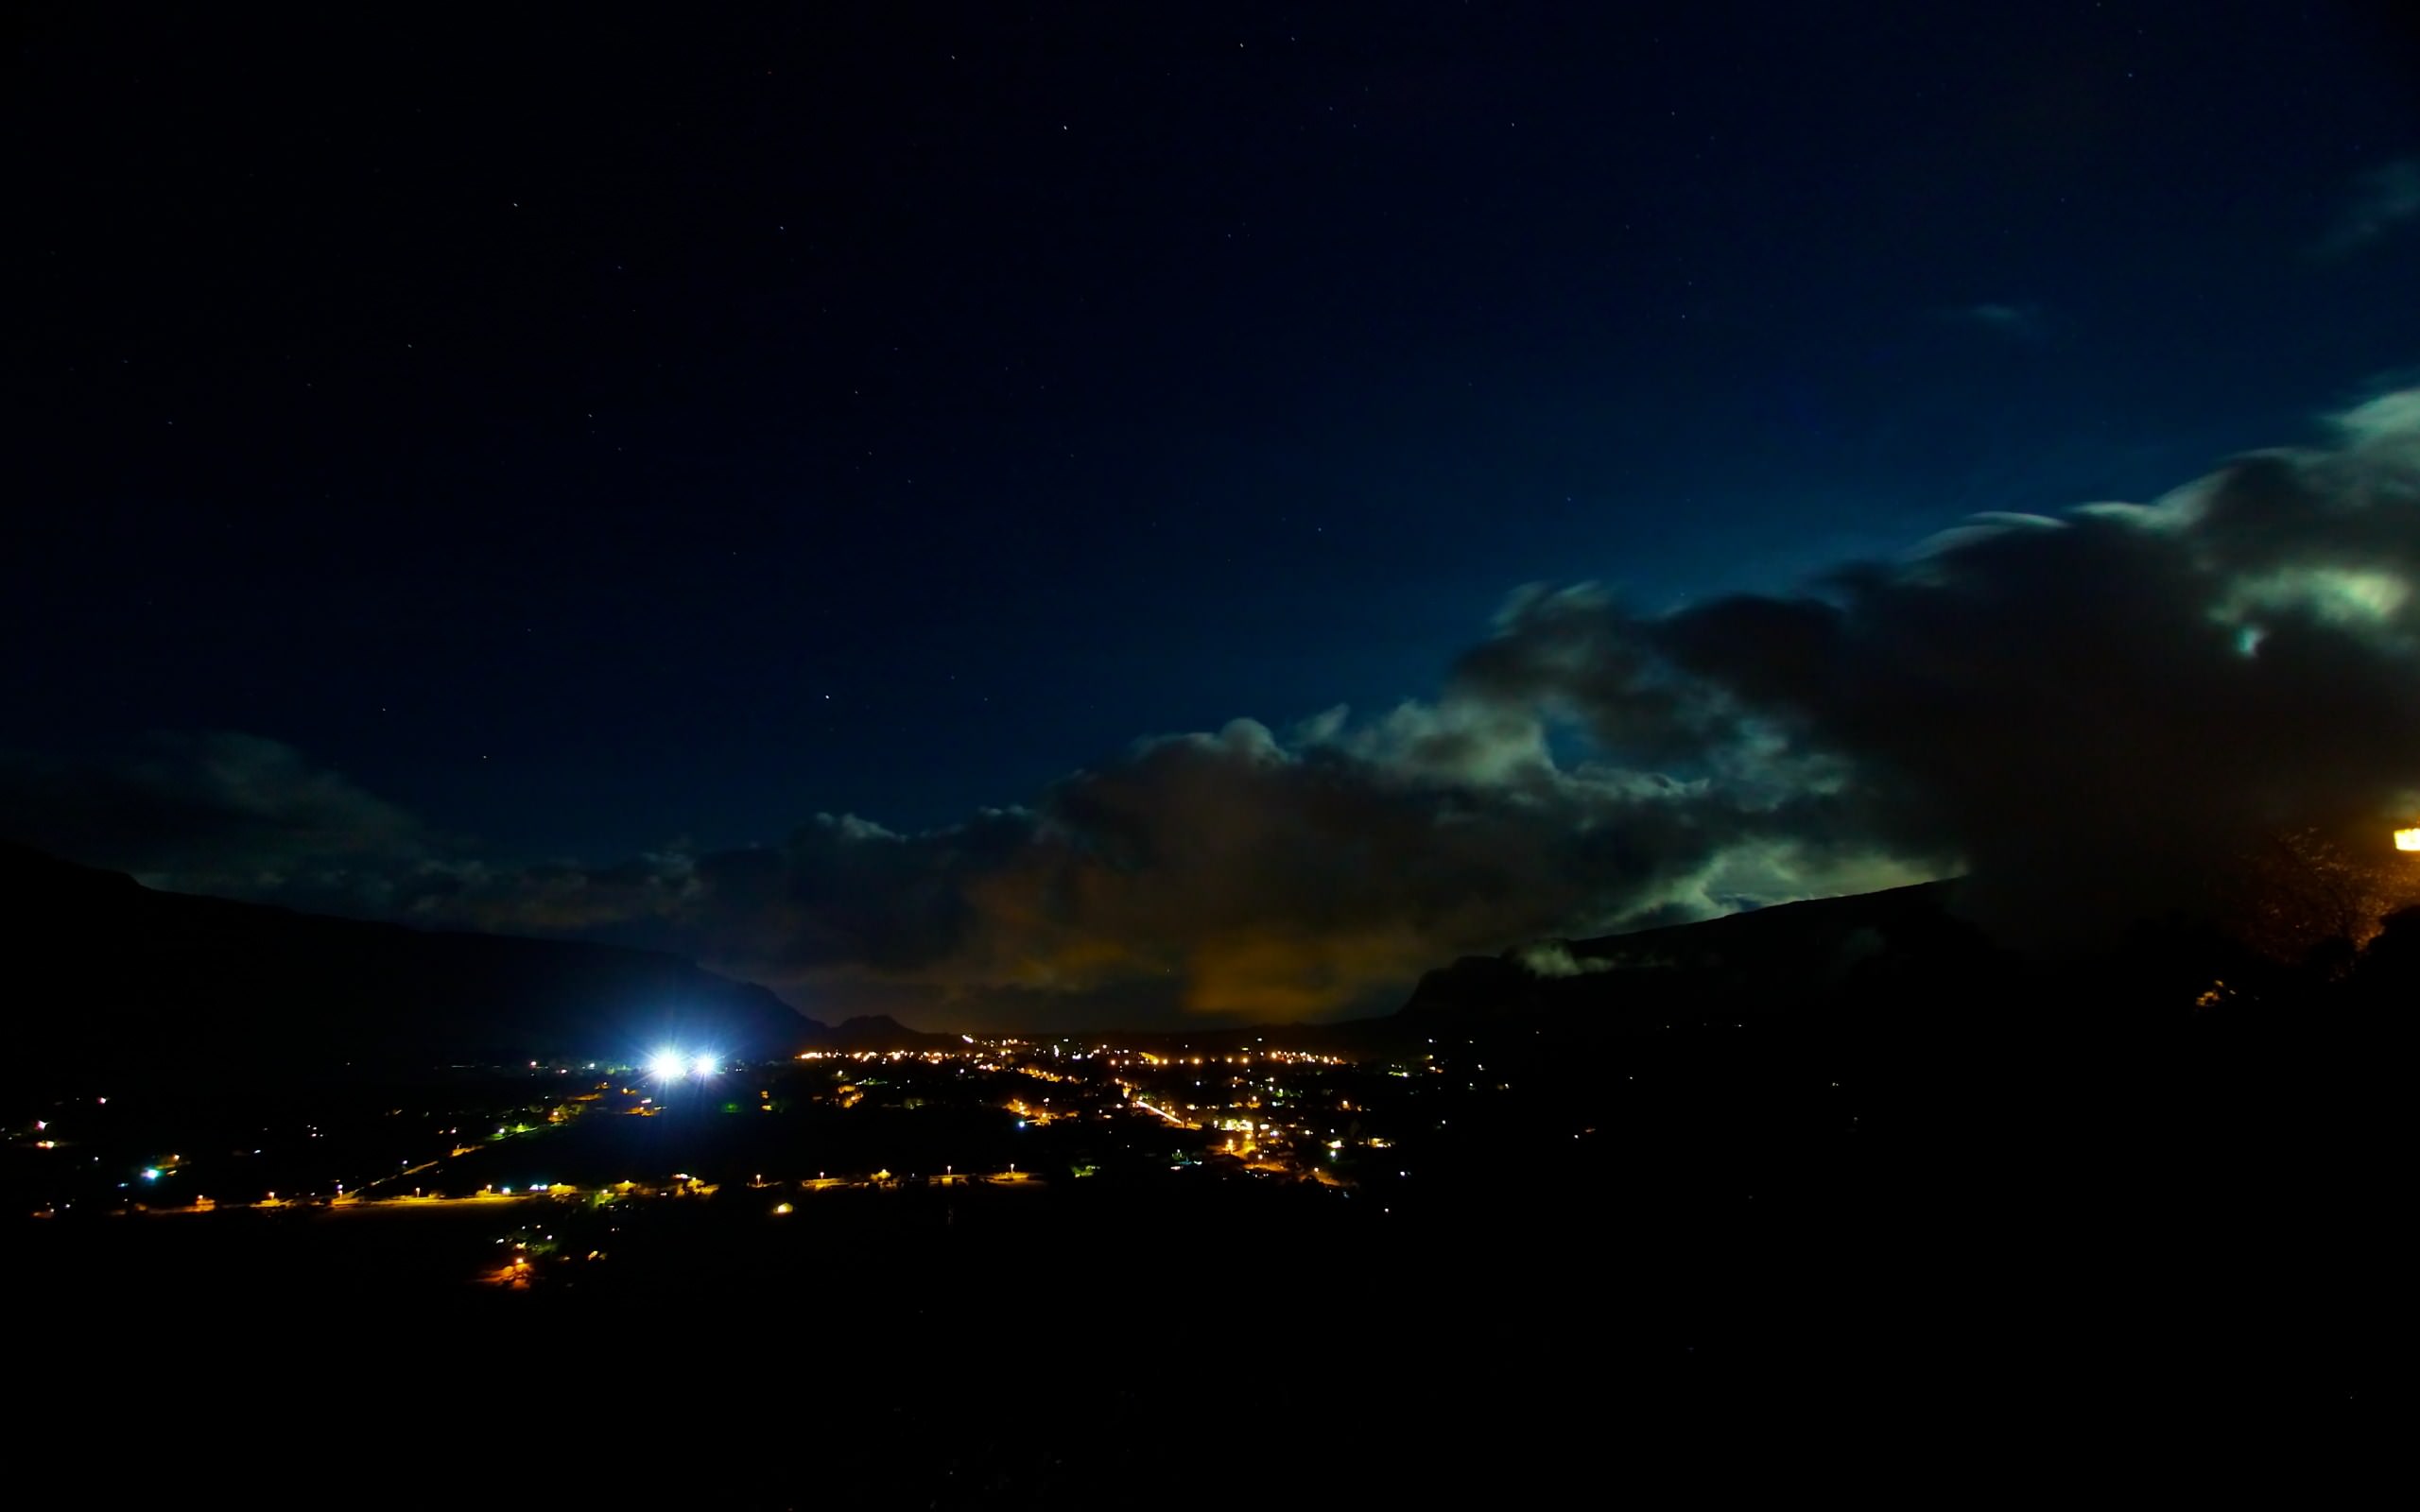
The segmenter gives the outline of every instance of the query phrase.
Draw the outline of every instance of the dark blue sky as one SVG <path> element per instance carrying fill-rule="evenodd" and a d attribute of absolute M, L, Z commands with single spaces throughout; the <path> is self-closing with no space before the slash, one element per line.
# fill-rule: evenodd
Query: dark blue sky
<path fill-rule="evenodd" d="M 2420 153 L 2420 73 L 2383 8 L 2104 3 L 2005 7 L 1475 6 L 1120 8 L 861 6 L 622 19 L 118 17 L 63 7 L 11 40 L 12 473 L 0 745 L 100 762 L 153 730 L 239 730 L 279 741 L 491 856 L 613 858 L 683 836 L 705 848 L 777 840 L 818 811 L 916 829 L 1013 802 L 1139 736 L 1426 697 L 1518 584 L 1599 579 L 1652 610 L 1899 548 L 1966 513 L 2149 495 L 2241 448 L 2293 440 L 2420 356 L 2420 236 L 2392 167 Z"/>

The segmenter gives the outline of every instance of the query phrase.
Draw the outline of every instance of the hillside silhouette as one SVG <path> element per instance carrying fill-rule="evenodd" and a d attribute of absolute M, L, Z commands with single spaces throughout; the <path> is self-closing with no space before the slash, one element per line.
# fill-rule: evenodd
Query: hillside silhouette
<path fill-rule="evenodd" d="M 824 1026 L 795 1012 L 765 988 L 717 976 L 676 956 L 589 944 L 413 929 L 147 888 L 123 874 L 79 866 L 16 844 L 0 844 L 0 952 L 15 980 L 11 1062 L 53 1076 L 91 1067 L 156 1072 L 248 1068 L 329 1068 L 351 1062 L 399 1064 L 633 1057 L 666 1037 L 735 1057 L 786 1054 L 832 1037 Z M 879 1025 L 861 1025 L 851 1040 L 879 1039 Z"/>

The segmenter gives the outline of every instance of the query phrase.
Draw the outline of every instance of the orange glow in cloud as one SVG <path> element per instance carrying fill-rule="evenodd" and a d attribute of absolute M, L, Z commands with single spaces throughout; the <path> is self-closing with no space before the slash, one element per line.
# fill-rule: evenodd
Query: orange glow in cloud
<path fill-rule="evenodd" d="M 1308 1018 L 1350 1006 L 1375 987 L 1408 982 L 1433 962 L 1439 951 L 1407 929 L 1378 928 L 1322 935 L 1308 930 L 1275 928 L 1234 930 L 1199 942 L 1187 957 L 1185 1006 L 1192 1011 L 1281 1021 Z"/>

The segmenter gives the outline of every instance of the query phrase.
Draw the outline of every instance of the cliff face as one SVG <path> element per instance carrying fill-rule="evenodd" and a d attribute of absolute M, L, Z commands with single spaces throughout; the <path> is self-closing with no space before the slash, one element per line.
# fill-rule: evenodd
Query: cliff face
<path fill-rule="evenodd" d="M 147 889 L 126 876 L 74 865 L 21 847 L 0 845 L 0 947 L 14 977 L 10 1059 L 56 1070 L 138 1060 L 147 1064 L 315 1066 L 351 1061 L 452 1062 L 635 1055 L 666 1036 L 736 1057 L 788 1053 L 823 1039 L 825 1031 L 760 988 L 717 976 L 675 956 L 584 944 L 409 929 Z"/>

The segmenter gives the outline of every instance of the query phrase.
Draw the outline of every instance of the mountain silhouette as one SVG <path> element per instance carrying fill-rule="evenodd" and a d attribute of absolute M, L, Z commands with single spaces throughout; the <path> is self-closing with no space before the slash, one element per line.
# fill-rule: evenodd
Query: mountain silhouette
<path fill-rule="evenodd" d="M 9 1060 L 31 1070 L 302 1068 L 587 1058 L 633 1060 L 666 1040 L 735 1058 L 791 1054 L 832 1036 L 762 988 L 717 976 L 674 955 L 589 944 L 415 929 L 151 889 L 122 874 L 83 867 L 17 844 L 0 843 L 0 952 L 18 986 Z"/>

